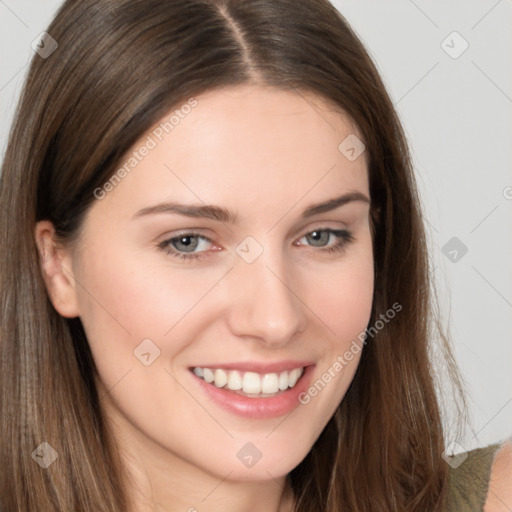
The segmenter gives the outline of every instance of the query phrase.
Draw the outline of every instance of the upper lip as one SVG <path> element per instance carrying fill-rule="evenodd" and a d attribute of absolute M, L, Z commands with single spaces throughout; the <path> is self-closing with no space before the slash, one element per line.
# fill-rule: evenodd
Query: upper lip
<path fill-rule="evenodd" d="M 196 365 L 190 368 L 192 369 L 196 367 L 213 369 L 236 370 L 247 372 L 253 372 L 262 374 L 277 373 L 284 371 L 288 371 L 297 368 L 301 368 L 315 364 L 311 361 L 294 361 L 288 360 L 286 361 L 278 361 L 271 363 L 246 362 L 217 363 Z"/>

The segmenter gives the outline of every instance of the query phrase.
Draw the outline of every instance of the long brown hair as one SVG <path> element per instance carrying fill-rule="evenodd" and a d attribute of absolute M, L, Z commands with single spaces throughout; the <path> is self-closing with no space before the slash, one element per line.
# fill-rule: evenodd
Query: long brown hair
<path fill-rule="evenodd" d="M 94 191 L 112 176 L 120 159 L 133 144 L 171 108 L 202 92 L 231 85 L 256 82 L 297 92 L 311 91 L 345 110 L 357 124 L 365 142 L 369 169 L 372 221 L 374 228 L 375 285 L 371 326 L 396 302 L 403 307 L 395 319 L 367 340 L 357 372 L 347 394 L 306 458 L 288 476 L 298 511 L 441 511 L 446 489 L 443 434 L 429 351 L 431 307 L 425 234 L 407 144 L 393 105 L 367 52 L 338 11 L 327 0 L 67 0 L 47 31 L 60 45 L 50 57 L 34 56 L 12 129 L 1 176 L 0 274 L 2 319 L 0 336 L 1 450 L 0 507 L 6 511 L 123 511 L 129 509 L 124 489 L 124 475 L 115 442 L 102 415 L 94 382 L 95 368 L 80 320 L 63 318 L 55 311 L 46 292 L 34 238 L 34 226 L 41 219 L 51 220 L 61 241 L 71 243 L 79 232 L 85 213 L 95 200 Z M 46 441 L 58 452 L 59 460 L 45 470 L 33 461 L 32 451 Z"/>

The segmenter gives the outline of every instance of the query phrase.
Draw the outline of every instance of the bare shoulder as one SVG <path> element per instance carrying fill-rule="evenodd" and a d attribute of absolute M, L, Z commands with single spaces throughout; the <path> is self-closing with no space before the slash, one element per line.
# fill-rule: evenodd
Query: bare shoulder
<path fill-rule="evenodd" d="M 489 489 L 483 512 L 510 512 L 512 509 L 512 441 L 510 440 L 502 445 L 495 457 L 492 469 L 489 485 Z"/>

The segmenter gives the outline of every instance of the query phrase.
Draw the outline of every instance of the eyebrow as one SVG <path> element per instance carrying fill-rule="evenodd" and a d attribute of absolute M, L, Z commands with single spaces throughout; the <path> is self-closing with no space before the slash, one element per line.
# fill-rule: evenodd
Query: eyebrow
<path fill-rule="evenodd" d="M 346 204 L 351 202 L 360 201 L 370 204 L 370 198 L 360 192 L 354 191 L 335 198 L 309 206 L 302 214 L 302 218 L 307 218 L 313 216 L 317 214 L 324 213 L 333 210 Z"/>
<path fill-rule="evenodd" d="M 134 219 L 149 215 L 164 214 L 178 214 L 195 218 L 204 218 L 232 224 L 237 222 L 237 215 L 229 210 L 219 206 L 211 205 L 190 205 L 171 202 L 164 202 L 156 205 L 144 208 L 136 212 L 132 219 Z M 308 218 L 318 214 L 331 211 L 351 202 L 360 201 L 370 204 L 370 199 L 365 195 L 359 192 L 351 192 L 310 206 L 304 210 L 301 216 L 303 218 Z"/>

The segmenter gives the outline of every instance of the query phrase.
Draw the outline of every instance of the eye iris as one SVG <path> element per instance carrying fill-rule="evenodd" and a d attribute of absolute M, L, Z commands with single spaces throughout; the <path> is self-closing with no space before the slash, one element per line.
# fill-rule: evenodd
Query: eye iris
<path fill-rule="evenodd" d="M 329 240 L 330 233 L 326 231 L 322 231 L 318 230 L 312 232 L 305 236 L 310 244 L 314 246 L 323 246 L 327 244 Z"/>
<path fill-rule="evenodd" d="M 183 252 L 193 252 L 197 248 L 198 244 L 198 237 L 196 236 L 186 235 L 188 236 L 183 236 L 175 239 L 172 242 L 173 247 L 177 250 Z"/>

